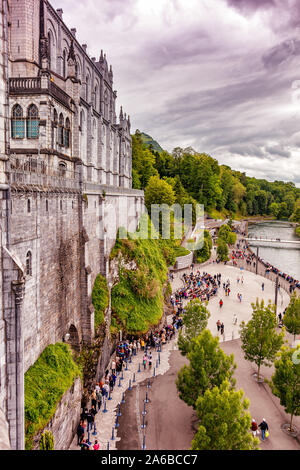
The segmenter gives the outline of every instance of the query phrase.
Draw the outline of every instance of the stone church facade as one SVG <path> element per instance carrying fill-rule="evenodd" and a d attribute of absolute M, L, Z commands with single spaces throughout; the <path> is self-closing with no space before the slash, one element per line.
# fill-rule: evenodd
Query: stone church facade
<path fill-rule="evenodd" d="M 92 342 L 94 334 L 94 314 L 91 297 L 94 280 L 99 273 L 109 275 L 109 253 L 114 244 L 118 228 L 129 223 L 131 230 L 136 228 L 143 209 L 143 191 L 132 190 L 130 119 L 121 108 L 118 119 L 116 113 L 117 92 L 113 89 L 113 72 L 103 51 L 99 51 L 99 59 L 89 57 L 86 45 L 80 45 L 76 37 L 76 29 L 68 29 L 64 22 L 62 10 L 55 10 L 47 0 L 1 0 L 0 111 L 0 183 L 1 259 L 0 280 L 1 284 L 0 345 L 0 407 L 6 416 L 9 425 L 11 448 L 22 449 L 24 445 L 24 374 L 37 359 L 47 345 L 63 341 L 68 333 L 75 349 Z"/>

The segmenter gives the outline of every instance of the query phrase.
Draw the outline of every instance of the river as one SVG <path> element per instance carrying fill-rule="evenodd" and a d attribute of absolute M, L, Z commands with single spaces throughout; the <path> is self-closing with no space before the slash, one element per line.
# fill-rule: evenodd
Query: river
<path fill-rule="evenodd" d="M 270 246 L 271 247 L 259 247 L 259 257 L 286 273 L 294 277 L 295 279 L 300 280 L 300 249 L 285 247 L 287 248 L 278 248 Z M 295 234 L 294 227 L 291 227 L 288 222 L 278 221 L 266 221 L 268 222 L 250 223 L 249 221 L 248 230 L 248 237 L 255 236 L 265 238 L 270 238 L 274 239 L 279 238 L 283 240 L 295 240 L 299 241 L 299 239 Z"/>

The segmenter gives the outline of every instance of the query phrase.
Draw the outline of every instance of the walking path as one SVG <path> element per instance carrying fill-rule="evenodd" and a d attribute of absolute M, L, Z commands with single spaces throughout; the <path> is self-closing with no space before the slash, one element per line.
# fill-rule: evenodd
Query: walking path
<path fill-rule="evenodd" d="M 100 450 L 111 449 L 141 449 L 145 444 L 148 449 L 188 449 L 195 430 L 192 425 L 195 420 L 195 416 L 190 408 L 185 405 L 178 397 L 175 382 L 177 373 L 185 360 L 177 350 L 176 340 L 172 339 L 163 347 L 160 353 L 152 351 L 153 357 L 152 368 L 144 371 L 142 366 L 143 352 L 139 352 L 123 370 L 124 379 L 119 375 L 111 397 L 96 415 L 95 420 L 97 435 L 85 435 L 93 444 L 96 438 L 100 445 Z M 249 321 L 252 314 L 251 302 L 255 302 L 256 298 L 263 299 L 267 303 L 269 299 L 274 302 L 275 288 L 274 283 L 250 272 L 226 265 L 213 263 L 205 266 L 194 266 L 194 272 L 200 269 L 201 275 L 205 271 L 212 275 L 221 273 L 221 284 L 217 296 L 211 298 L 208 305 L 211 316 L 208 323 L 208 327 L 214 335 L 218 335 L 216 325 L 217 319 L 225 324 L 225 332 L 219 341 L 225 341 L 226 352 L 233 352 L 230 348 L 238 342 L 231 340 L 239 337 L 238 326 L 241 321 Z M 278 298 L 278 311 L 283 311 L 289 301 L 289 295 L 284 291 L 280 291 Z M 281 410 L 271 408 L 264 404 L 261 409 L 268 411 L 268 416 L 262 416 L 270 420 L 273 414 L 277 415 L 276 425 L 278 428 L 278 421 Z M 182 273 L 175 273 L 172 285 L 173 292 L 182 286 Z M 147 406 L 149 413 L 143 418 L 142 414 L 145 394 L 148 390 L 151 403 Z M 237 375 L 241 374 L 242 379 L 247 367 L 251 367 L 248 362 L 240 366 L 243 362 L 239 356 Z M 251 400 L 253 395 L 258 407 L 261 397 L 249 392 L 250 388 L 248 382 L 245 388 L 247 397 Z M 230 297 L 226 297 L 221 285 L 229 279 L 231 291 Z M 69 450 L 79 450 L 76 435 Z M 237 313 L 238 325 L 233 325 L 233 313 Z M 118 417 L 118 428 L 115 427 L 118 409 L 123 415 Z M 237 277 L 244 276 L 243 284 L 237 282 Z M 238 300 L 237 293 L 242 293 L 242 303 Z M 180 439 L 175 439 L 174 430 L 179 433 Z M 221 310 L 219 306 L 220 297 L 224 303 Z M 260 419 L 257 409 L 254 418 Z M 146 429 L 141 428 L 144 418 Z M 150 379 L 151 389 L 146 389 Z M 133 390 L 128 390 L 130 380 Z M 264 291 L 260 288 L 263 280 Z M 286 445 L 284 437 L 282 446 Z M 125 398 L 125 403 L 121 404 L 123 398 Z M 269 403 L 273 401 L 268 396 Z M 190 273 L 190 269 L 185 272 Z M 107 412 L 102 412 L 106 408 Z"/>
<path fill-rule="evenodd" d="M 248 322 L 252 316 L 252 308 L 251 304 L 256 302 L 256 299 L 264 300 L 266 305 L 270 299 L 274 304 L 275 294 L 275 283 L 251 272 L 227 265 L 214 263 L 203 267 L 198 265 L 194 266 L 194 273 L 199 270 L 202 275 L 204 271 L 212 275 L 221 273 L 221 285 L 216 296 L 212 297 L 209 301 L 207 307 L 211 314 L 208 323 L 208 328 L 215 336 L 217 332 L 216 322 L 219 320 L 224 323 L 224 336 L 220 337 L 220 341 L 227 341 L 239 338 L 239 326 L 242 321 Z M 283 311 L 289 303 L 289 296 L 284 290 L 280 289 L 278 296 L 278 313 Z M 177 290 L 183 286 L 182 276 L 184 271 L 174 274 L 173 291 Z M 230 281 L 230 287 L 231 291 L 229 296 L 225 296 L 222 285 L 228 278 Z M 233 324 L 233 317 L 235 313 L 238 317 L 238 321 L 236 325 Z M 242 294 L 242 301 L 240 302 L 237 297 L 238 293 Z M 224 307 L 220 308 L 219 302 L 222 298 Z M 190 274 L 191 270 L 186 270 L 186 274 Z M 262 291 L 262 283 L 264 283 L 264 291 Z M 241 282 L 236 282 L 239 276 Z M 244 279 L 242 284 L 241 281 L 242 275 Z M 185 305 L 189 301 L 184 301 Z"/>
<path fill-rule="evenodd" d="M 121 413 L 123 410 L 123 404 L 121 404 L 123 394 L 128 390 L 129 384 L 129 380 L 131 380 L 131 384 L 134 388 L 147 379 L 153 379 L 153 375 L 158 376 L 166 373 L 169 368 L 169 360 L 170 352 L 177 346 L 173 339 L 166 343 L 168 344 L 163 345 L 161 353 L 155 352 L 152 347 L 153 364 L 151 369 L 147 368 L 145 371 L 142 365 L 143 353 L 141 350 L 136 356 L 132 356 L 132 363 L 127 364 L 127 371 L 124 363 L 123 372 L 124 379 L 120 380 L 122 373 L 118 375 L 116 384 L 111 395 L 112 400 L 106 400 L 106 406 L 107 412 L 102 411 L 106 408 L 103 400 L 101 410 L 96 414 L 95 419 L 96 429 L 97 435 L 85 433 L 85 438 L 89 437 L 90 443 L 94 444 L 95 439 L 97 439 L 101 449 L 107 449 L 108 442 L 110 450 L 116 449 L 116 444 L 120 438 L 117 435 L 117 429 L 114 429 L 114 434 L 115 440 L 111 440 L 112 434 L 112 429 L 115 428 L 116 420 L 116 416 L 120 405 Z M 75 436 L 69 450 L 81 450 L 77 443 L 77 436 Z M 140 445 L 142 445 L 143 436 L 141 434 L 140 439 Z M 156 362 L 160 359 L 160 363 Z"/>

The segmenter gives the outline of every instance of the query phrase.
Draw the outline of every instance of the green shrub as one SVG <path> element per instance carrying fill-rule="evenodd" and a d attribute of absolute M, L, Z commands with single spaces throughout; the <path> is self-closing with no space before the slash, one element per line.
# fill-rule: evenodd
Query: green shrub
<path fill-rule="evenodd" d="M 179 247 L 175 247 L 174 251 L 175 251 L 176 258 L 178 257 L 185 256 L 190 254 L 190 251 L 184 247 L 182 246 L 177 246 Z"/>
<path fill-rule="evenodd" d="M 78 366 L 73 360 L 70 346 L 64 343 L 58 343 L 54 345 L 49 345 L 43 352 L 35 363 L 29 368 L 24 377 L 25 385 L 25 444 L 26 450 L 32 449 L 33 443 L 33 437 L 45 427 L 53 416 L 56 410 L 57 405 L 65 393 L 72 385 L 77 376 L 81 376 L 81 372 Z"/>
<path fill-rule="evenodd" d="M 40 450 L 46 450 L 46 451 L 50 450 L 54 450 L 54 437 L 52 433 L 46 430 L 41 436 L 40 443 Z"/>
<path fill-rule="evenodd" d="M 172 241 L 159 239 L 133 239 L 129 233 L 127 239 L 117 239 L 114 249 L 112 251 L 111 257 L 117 257 L 120 252 L 126 261 L 134 260 L 137 266 L 137 270 L 120 270 L 119 275 L 119 282 L 112 290 L 112 315 L 116 320 L 119 326 L 129 333 L 134 334 L 144 333 L 148 331 L 149 327 L 158 323 L 162 317 L 164 300 L 163 295 L 163 287 L 167 280 L 167 260 L 164 256 L 169 247 L 171 253 Z"/>

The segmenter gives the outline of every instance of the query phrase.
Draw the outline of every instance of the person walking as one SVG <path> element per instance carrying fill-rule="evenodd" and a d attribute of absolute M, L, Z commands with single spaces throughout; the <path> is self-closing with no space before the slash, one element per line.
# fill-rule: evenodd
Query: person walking
<path fill-rule="evenodd" d="M 238 321 L 237 317 L 236 312 L 233 317 L 233 324 L 236 325 L 237 323 L 237 319 Z"/>
<path fill-rule="evenodd" d="M 264 291 L 264 283 L 262 283 L 262 291 Z"/>
<path fill-rule="evenodd" d="M 258 426 L 255 419 L 252 419 L 251 428 L 250 428 L 252 432 L 253 437 L 256 437 L 256 435 L 258 432 Z"/>
<path fill-rule="evenodd" d="M 100 388 L 98 388 L 100 389 L 96 391 L 97 404 L 98 410 L 99 411 L 100 411 L 102 402 L 102 396 Z"/>
<path fill-rule="evenodd" d="M 221 309 L 223 305 L 223 301 L 221 298 L 219 302 L 220 307 Z"/>
<path fill-rule="evenodd" d="M 216 322 L 218 332 L 219 332 L 221 327 L 221 323 L 219 319 L 217 322 L 217 324 Z"/>
<path fill-rule="evenodd" d="M 151 370 L 152 362 L 152 355 L 151 350 L 148 355 L 149 370 L 150 368 Z"/>
<path fill-rule="evenodd" d="M 222 321 L 221 326 L 221 335 L 225 334 L 224 333 L 224 325 Z"/>
<path fill-rule="evenodd" d="M 91 431 L 92 430 L 93 418 L 94 418 L 90 409 L 87 414 L 87 432 Z"/>
<path fill-rule="evenodd" d="M 95 389 L 92 393 L 91 397 L 91 401 L 92 407 L 93 405 L 96 409 L 97 404 L 97 400 L 96 391 Z"/>
<path fill-rule="evenodd" d="M 269 429 L 268 425 L 264 417 L 261 423 L 260 423 L 258 427 L 261 429 L 262 437 L 263 442 L 265 439 L 266 433 Z"/>
<path fill-rule="evenodd" d="M 78 437 L 77 444 L 78 446 L 82 444 L 81 443 L 84 437 L 84 428 L 82 424 L 83 424 L 81 420 L 77 428 L 77 439 Z"/>

